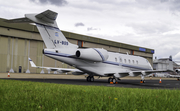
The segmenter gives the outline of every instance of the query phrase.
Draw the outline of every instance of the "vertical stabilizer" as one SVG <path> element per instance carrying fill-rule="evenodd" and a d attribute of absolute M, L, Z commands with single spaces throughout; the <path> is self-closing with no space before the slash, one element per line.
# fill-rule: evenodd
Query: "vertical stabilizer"
<path fill-rule="evenodd" d="M 50 10 L 47 10 L 39 14 L 25 14 L 25 18 L 21 18 L 9 20 L 6 22 L 17 23 L 36 23 L 36 25 L 42 37 L 43 41 L 44 41 L 47 48 L 50 49 L 68 48 L 76 48 L 79 46 L 70 43 L 65 37 L 58 27 L 56 21 L 57 15 L 58 15 L 57 13 Z"/>
<path fill-rule="evenodd" d="M 39 24 L 36 24 L 37 27 L 44 41 L 47 48 L 52 49 L 67 48 L 74 48 L 76 47 L 77 49 L 77 45 L 72 44 L 67 40 L 63 34 L 59 29 L 59 28 L 48 26 L 43 25 Z"/>

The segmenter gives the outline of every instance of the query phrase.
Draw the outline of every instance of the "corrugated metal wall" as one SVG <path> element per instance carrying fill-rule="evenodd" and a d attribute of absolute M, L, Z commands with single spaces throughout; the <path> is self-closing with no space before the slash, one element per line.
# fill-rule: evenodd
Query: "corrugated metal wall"
<path fill-rule="evenodd" d="M 29 64 L 29 69 L 31 73 L 39 73 L 43 70 L 42 69 L 32 68 L 29 63 L 28 59 L 28 55 L 34 61 L 37 66 L 56 67 L 68 68 L 72 68 L 72 67 L 68 65 L 52 59 L 43 55 L 42 52 L 43 48 L 45 48 L 45 46 L 43 42 L 41 41 L 31 40 L 16 38 L 10 37 L 6 37 L 0 36 L 0 62 L 1 60 L 0 67 L 0 72 L 6 72 L 10 71 L 11 67 L 13 69 L 15 73 L 19 72 L 19 67 L 22 67 L 21 72 L 21 73 L 25 73 L 27 70 Z M 44 69 L 44 73 L 48 73 L 48 71 Z M 51 73 L 53 73 L 52 71 Z"/>

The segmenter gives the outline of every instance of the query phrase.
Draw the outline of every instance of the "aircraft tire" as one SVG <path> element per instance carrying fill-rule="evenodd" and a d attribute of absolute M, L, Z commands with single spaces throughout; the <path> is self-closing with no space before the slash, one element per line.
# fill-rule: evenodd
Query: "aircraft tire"
<path fill-rule="evenodd" d="M 108 83 L 112 82 L 112 78 L 108 78 Z"/>
<path fill-rule="evenodd" d="M 114 77 L 112 80 L 113 84 L 117 83 L 116 82 L 116 79 Z"/>
<path fill-rule="evenodd" d="M 87 79 L 88 82 L 92 81 L 91 80 L 90 76 L 88 76 Z"/>
<path fill-rule="evenodd" d="M 88 82 L 88 77 L 86 79 Z"/>
<path fill-rule="evenodd" d="M 94 81 L 94 77 L 90 77 L 90 81 L 93 82 Z"/>

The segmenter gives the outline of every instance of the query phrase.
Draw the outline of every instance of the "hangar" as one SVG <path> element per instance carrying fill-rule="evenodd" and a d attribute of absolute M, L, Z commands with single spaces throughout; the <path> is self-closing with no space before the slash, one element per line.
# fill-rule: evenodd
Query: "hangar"
<path fill-rule="evenodd" d="M 46 47 L 35 25 L 29 24 L 23 24 L 15 23 L 15 24 L 3 22 L 7 19 L 4 19 L 0 18 L 0 62 L 1 60 L 0 68 L 0 72 L 9 72 L 7 71 L 18 73 L 49 73 L 48 71 L 40 69 L 32 68 L 31 68 L 29 64 L 28 57 L 29 57 L 34 61 L 37 66 L 55 67 L 66 68 L 74 68 L 70 66 L 61 62 L 57 61 L 47 57 L 42 54 L 42 50 Z M 65 31 L 62 31 L 62 32 L 68 40 L 70 42 L 74 44 L 76 44 L 80 47 L 84 48 L 88 47 L 97 48 L 103 48 L 109 51 L 114 52 L 127 54 L 127 53 L 132 55 L 141 56 L 147 59 L 151 64 L 152 66 L 152 62 L 154 51 L 153 49 L 146 48 L 118 42 L 112 41 L 107 40 L 89 36 L 74 33 Z"/>

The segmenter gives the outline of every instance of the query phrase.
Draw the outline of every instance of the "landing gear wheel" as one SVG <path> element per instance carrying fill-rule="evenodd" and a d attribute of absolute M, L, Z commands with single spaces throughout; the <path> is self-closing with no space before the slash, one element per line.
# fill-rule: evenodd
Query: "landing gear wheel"
<path fill-rule="evenodd" d="M 114 78 L 109 78 L 108 80 L 108 84 L 109 83 L 114 81 L 112 79 Z"/>
<path fill-rule="evenodd" d="M 92 83 L 94 81 L 94 77 L 91 77 L 90 80 Z"/>
<path fill-rule="evenodd" d="M 179 81 L 179 78 L 177 78 L 177 81 Z"/>
<path fill-rule="evenodd" d="M 89 82 L 91 78 L 90 77 L 89 75 L 87 78 L 88 83 Z"/>
<path fill-rule="evenodd" d="M 144 83 L 145 82 L 143 73 L 141 76 L 141 80 L 140 83 Z"/>
<path fill-rule="evenodd" d="M 92 76 L 88 76 L 87 79 L 88 82 L 93 82 L 94 81 L 94 77 Z"/>
<path fill-rule="evenodd" d="M 108 79 L 108 83 L 114 82 L 112 83 L 115 84 L 116 84 L 117 80 L 114 78 L 110 78 Z"/>
<path fill-rule="evenodd" d="M 117 83 L 116 82 L 116 79 L 114 77 L 112 80 L 113 84 Z"/>

